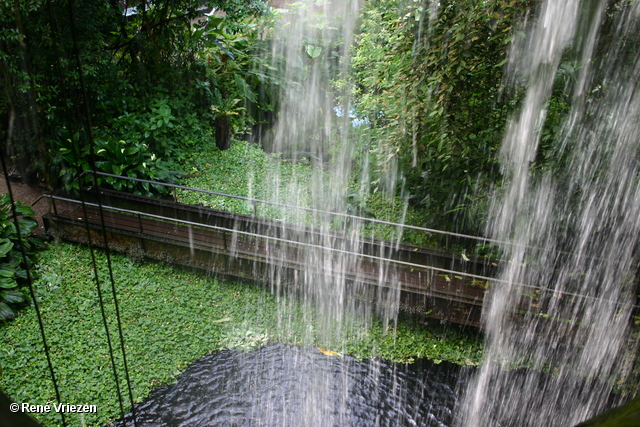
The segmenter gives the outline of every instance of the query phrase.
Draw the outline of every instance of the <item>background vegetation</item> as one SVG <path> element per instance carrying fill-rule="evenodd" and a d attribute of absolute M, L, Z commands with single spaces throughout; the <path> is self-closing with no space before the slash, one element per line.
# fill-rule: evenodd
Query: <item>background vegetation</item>
<path fill-rule="evenodd" d="M 268 7 L 266 0 L 167 0 L 135 3 L 138 8 L 125 10 L 118 2 L 68 1 L 4 1 L 0 1 L 0 69 L 3 85 L 0 109 L 2 148 L 26 181 L 72 192 L 88 181 L 77 181 L 78 173 L 91 168 L 110 173 L 175 182 L 196 167 L 201 175 L 208 163 L 199 157 L 215 158 L 230 147 L 232 139 L 261 141 L 275 120 L 282 88 L 300 86 L 302 82 L 284 78 L 279 71 L 287 61 L 273 48 L 273 30 L 278 14 Z M 360 213 L 375 216 L 368 198 L 379 191 L 409 203 L 419 225 L 478 235 L 484 233 L 490 195 L 499 190 L 503 179 L 497 153 L 508 118 L 517 110 L 522 92 L 521 71 L 506 62 L 510 45 L 526 41 L 526 22 L 534 21 L 538 0 L 389 0 L 364 1 L 356 32 L 351 62 L 345 65 L 339 38 L 329 42 L 315 33 L 336 31 L 321 13 L 311 14 L 312 27 L 291 67 L 300 67 L 298 79 L 308 79 L 312 69 L 334 79 L 333 88 L 327 88 L 323 105 L 340 102 L 328 98 L 349 92 L 349 109 L 355 125 L 347 142 L 355 147 L 351 207 Z M 530 172 L 552 167 L 562 170 L 562 154 L 553 150 L 551 142 L 560 131 L 571 101 L 573 85 L 582 65 L 570 47 L 559 70 L 547 112 L 540 148 Z M 633 53 L 638 40 L 616 40 L 611 24 L 624 0 L 610 0 L 597 51 L 601 54 L 617 43 L 627 43 Z M 163 188 L 104 178 L 100 184 L 143 194 L 163 194 Z M 321 161 L 331 160 L 332 145 L 344 143 L 339 131 L 334 135 L 308 135 L 330 139 Z M 204 7 L 214 7 L 225 15 L 203 16 Z M 346 66 L 353 71 L 349 78 L 339 71 Z M 295 2 L 294 9 L 306 6 Z"/>
<path fill-rule="evenodd" d="M 226 13 L 226 18 L 203 19 L 203 3 L 189 0 L 132 3 L 138 7 L 125 11 L 119 2 L 43 1 L 0 1 L 0 63 L 4 94 L 0 99 L 0 137 L 7 142 L 3 148 L 23 177 L 30 183 L 40 182 L 54 189 L 77 190 L 82 183 L 74 181 L 80 172 L 95 167 L 104 172 L 169 181 L 176 179 L 186 157 L 192 152 L 214 144 L 226 149 L 232 134 L 244 134 L 260 117 L 260 112 L 274 109 L 270 77 L 259 72 L 260 51 L 265 48 L 263 29 L 255 24 L 255 19 L 268 11 L 264 1 L 213 0 L 204 3 Z M 161 191 L 153 188 L 128 188 L 115 181 L 106 181 L 105 185 L 145 193 Z"/>
<path fill-rule="evenodd" d="M 358 117 L 370 124 L 372 150 L 376 158 L 374 176 L 394 182 L 402 179 L 412 205 L 423 211 L 425 225 L 481 235 L 486 217 L 489 187 L 500 182 L 501 177 L 496 156 L 507 118 L 517 104 L 517 96 L 503 96 L 502 71 L 510 41 L 516 36 L 515 25 L 534 2 L 513 0 L 417 2 L 373 0 L 366 2 L 353 60 L 355 101 L 354 109 Z"/>
<path fill-rule="evenodd" d="M 275 16 L 264 0 L 161 0 L 137 3 L 136 13 L 126 12 L 120 2 L 83 0 L 0 0 L 0 134 L 2 151 L 26 182 L 73 194 L 90 181 L 77 179 L 81 172 L 91 169 L 134 177 L 173 182 L 239 195 L 305 204 L 309 186 L 324 173 L 321 164 L 305 161 L 293 162 L 246 140 L 258 141 L 273 124 L 283 86 L 288 84 L 277 71 L 284 58 L 270 58 Z M 509 69 L 510 81 L 504 81 L 510 44 L 527 40 L 523 17 L 535 18 L 537 0 L 369 0 L 363 3 L 350 64 L 344 64 L 338 44 L 327 45 L 311 37 L 300 51 L 303 72 L 317 66 L 334 79 L 327 96 L 348 92 L 353 126 L 348 140 L 329 134 L 328 162 L 337 143 L 354 145 L 353 174 L 347 193 L 349 213 L 472 234 L 483 234 L 491 193 L 500 191 L 503 175 L 498 163 L 498 148 L 509 117 L 517 111 L 523 90 L 518 69 Z M 274 321 L 271 297 L 255 288 L 192 276 L 155 264 L 137 266 L 126 258 L 115 257 L 116 276 L 122 283 L 125 332 L 136 374 L 133 380 L 137 400 L 145 396 L 151 386 L 166 382 L 188 363 L 208 351 L 224 347 L 246 348 L 272 340 L 300 344 L 295 329 L 290 337 L 273 336 L 268 326 Z M 65 367 L 60 374 L 68 400 L 105 402 L 100 422 L 117 415 L 108 369 L 86 251 L 64 244 L 40 255 L 42 277 L 37 287 L 55 350 L 55 366 Z M 367 336 L 354 329 L 353 339 L 337 350 L 361 357 L 382 357 L 404 361 L 420 356 L 477 364 L 480 344 L 452 334 L 438 336 L 415 324 L 401 323 L 395 331 L 374 330 Z M 3 343 L 0 359 L 3 368 L 2 387 L 18 401 L 53 398 L 32 310 L 23 310 L 14 322 L 1 325 Z M 563 157 L 551 145 L 570 106 L 574 80 L 582 65 L 568 48 L 549 103 L 540 147 L 530 173 L 551 168 L 562 171 Z M 11 318 L 15 305 L 24 304 L 24 293 L 18 287 L 24 271 L 15 254 L 15 237 L 4 201 L 0 244 L 0 316 Z M 616 43 L 628 43 L 631 56 L 637 54 L 638 40 L 617 40 L 610 25 L 624 0 L 610 0 L 596 51 L 605 52 Z M 181 201 L 252 214 L 254 206 L 244 201 L 178 193 Z M 101 178 L 99 185 L 149 195 L 164 195 L 163 187 Z M 439 245 L 430 235 L 406 232 L 406 242 Z M 395 230 L 385 227 L 366 230 L 377 237 L 392 238 Z M 215 7 L 227 15 L 203 19 L 202 6 Z M 343 64 L 353 69 L 350 78 L 337 72 Z M 261 214 L 281 218 L 282 212 L 265 209 Z M 315 16 L 315 25 L 326 25 L 322 16 Z M 268 180 L 277 170 L 279 182 Z M 182 335 L 189 341 L 175 346 Z M 21 206 L 19 214 L 32 215 Z"/>

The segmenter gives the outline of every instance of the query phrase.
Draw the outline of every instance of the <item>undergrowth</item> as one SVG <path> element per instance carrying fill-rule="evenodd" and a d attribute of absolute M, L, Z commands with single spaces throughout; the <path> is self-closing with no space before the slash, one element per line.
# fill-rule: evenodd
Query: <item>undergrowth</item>
<path fill-rule="evenodd" d="M 171 382 L 189 364 L 207 353 L 226 348 L 250 350 L 274 341 L 297 345 L 323 345 L 304 341 L 310 326 L 298 321 L 304 317 L 300 305 L 294 301 L 277 301 L 275 297 L 258 286 L 240 282 L 224 281 L 157 263 L 139 264 L 123 255 L 112 254 L 112 264 L 134 401 L 142 401 L 154 387 Z M 85 247 L 71 244 L 50 244 L 49 249 L 39 254 L 39 281 L 35 284 L 53 364 L 64 403 L 97 405 L 97 414 L 67 414 L 68 425 L 102 425 L 120 415 L 114 379 L 89 250 Z M 396 329 L 383 329 L 382 322 L 376 322 L 365 330 L 354 324 L 339 351 L 360 358 L 383 358 L 400 362 L 410 362 L 419 356 L 469 365 L 479 365 L 482 343 L 477 336 L 452 329 L 436 331 L 416 322 L 400 321 Z M 0 326 L 0 387 L 15 401 L 42 405 L 56 400 L 34 309 L 29 308 L 19 312 L 14 321 Z M 103 299 L 125 406 L 129 407 L 124 378 L 122 355 L 117 333 L 115 312 L 105 255 L 97 250 L 96 255 Z M 278 328 L 279 303 L 287 305 L 289 328 Z M 38 414 L 37 418 L 47 425 L 61 425 L 57 414 Z"/>
<path fill-rule="evenodd" d="M 330 177 L 328 170 L 304 160 L 294 162 L 280 158 L 278 154 L 267 154 L 256 145 L 243 141 L 234 141 L 229 150 L 219 151 L 211 146 L 200 152 L 187 163 L 192 172 L 182 181 L 185 186 L 237 196 L 288 205 L 332 211 L 337 211 L 331 204 L 335 194 L 328 194 L 322 206 L 314 206 L 311 195 L 315 192 L 330 191 L 327 181 Z M 345 199 L 338 210 L 343 210 L 349 214 L 390 222 L 419 226 L 423 223 L 421 213 L 415 210 L 399 197 L 389 197 L 379 192 L 363 192 L 360 185 L 354 180 L 344 191 Z M 184 190 L 179 190 L 176 195 L 181 203 L 201 205 L 248 215 L 254 215 L 294 223 L 317 226 L 321 223 L 317 214 L 280 206 Z M 400 229 L 396 226 L 377 223 L 366 223 L 361 232 L 367 236 L 391 240 L 399 239 L 406 243 L 421 245 L 435 245 L 435 240 L 430 234 L 418 230 Z M 342 221 L 338 216 L 330 225 L 335 229 L 341 229 Z"/>
<path fill-rule="evenodd" d="M 242 141 L 234 141 L 228 150 L 220 151 L 212 147 L 198 153 L 189 163 L 192 168 L 188 178 L 183 180 L 183 184 L 187 186 L 231 195 L 289 204 L 307 206 L 310 202 L 306 194 L 294 190 L 298 188 L 309 189 L 311 174 L 311 169 L 308 164 L 281 161 L 277 156 L 269 155 L 255 145 Z M 254 204 L 243 200 L 183 190 L 177 192 L 177 199 L 182 203 L 200 204 L 214 208 L 245 214 L 254 214 Z M 273 215 L 274 211 L 259 203 L 255 208 L 261 216 Z M 276 209 L 276 216 L 281 211 Z"/>

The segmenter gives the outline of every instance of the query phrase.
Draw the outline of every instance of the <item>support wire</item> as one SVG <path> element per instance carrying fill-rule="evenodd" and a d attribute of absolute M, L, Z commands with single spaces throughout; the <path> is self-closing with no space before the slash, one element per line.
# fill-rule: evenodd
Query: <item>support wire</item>
<path fill-rule="evenodd" d="M 111 260 L 103 214 L 101 199 L 98 194 L 98 202 L 106 256 L 116 317 L 116 321 L 120 343 L 124 370 L 133 419 L 134 426 L 138 426 L 133 395 L 126 354 L 124 336 L 122 330 L 122 324 Z M 81 88 L 83 100 L 83 108 L 86 121 L 90 152 L 90 166 L 95 172 L 95 143 L 93 138 L 90 112 L 88 98 L 84 76 L 77 40 L 77 32 L 75 26 L 75 19 L 73 11 L 74 0 L 69 0 L 68 5 L 69 18 L 75 57 Z M 94 173 L 94 184 L 97 184 Z M 93 258 L 94 266 L 95 268 L 95 258 Z M 87 234 L 90 235 L 90 229 Z"/>
<path fill-rule="evenodd" d="M 47 341 L 41 314 L 34 289 L 29 260 L 26 254 L 23 242 L 12 190 L 5 158 L 4 153 L 0 152 L 0 160 L 3 170 L 5 180 L 11 204 L 11 209 L 19 246 L 25 266 L 27 276 L 27 280 L 30 294 L 37 318 L 44 348 L 49 371 L 51 376 L 55 392 L 57 402 L 62 405 L 61 397 L 55 373 L 50 356 L 50 349 Z M 13 108 L 11 108 L 7 136 L 10 141 L 13 129 L 14 113 Z M 64 427 L 67 426 L 66 420 L 64 412 L 60 412 L 61 419 Z"/>

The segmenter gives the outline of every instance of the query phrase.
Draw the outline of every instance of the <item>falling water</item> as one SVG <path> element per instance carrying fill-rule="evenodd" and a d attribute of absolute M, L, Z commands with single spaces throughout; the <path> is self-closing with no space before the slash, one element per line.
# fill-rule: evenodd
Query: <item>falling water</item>
<path fill-rule="evenodd" d="M 312 246 L 305 247 L 300 256 L 307 268 L 295 278 L 297 295 L 307 304 L 306 322 L 314 325 L 310 335 L 322 334 L 326 338 L 339 337 L 344 303 L 347 296 L 346 278 L 333 276 L 331 272 L 339 269 L 343 264 L 355 262 L 347 253 L 339 256 L 329 249 L 336 246 L 333 233 L 340 220 L 319 211 L 343 212 L 345 202 L 345 192 L 350 170 L 348 155 L 340 150 L 329 156 L 329 144 L 338 134 L 331 81 L 346 66 L 338 60 L 347 56 L 359 5 L 358 1 L 340 2 L 301 2 L 290 9 L 284 10 L 277 26 L 271 55 L 284 83 L 281 95 L 279 118 L 266 144 L 269 150 L 279 153 L 294 162 L 306 158 L 315 164 L 310 186 L 297 182 L 295 178 L 286 186 L 282 186 L 280 170 L 276 169 L 268 179 L 272 181 L 272 200 L 300 206 L 308 206 L 317 211 L 284 209 L 277 215 L 283 220 L 282 237 L 296 241 L 304 241 Z M 287 260 L 280 260 L 281 248 L 276 244 L 271 252 L 274 258 L 271 282 L 276 294 L 291 294 L 282 271 Z M 285 230 L 284 223 L 313 225 L 322 232 L 309 237 L 303 230 Z M 358 252 L 357 241 L 342 241 L 340 250 Z M 285 307 L 281 317 L 286 318 L 289 314 Z M 283 324 L 284 329 L 292 325 Z"/>
<path fill-rule="evenodd" d="M 314 165 L 310 183 L 297 182 L 295 176 L 285 185 L 278 169 L 268 178 L 272 191 L 269 200 L 291 205 L 308 206 L 313 210 L 282 209 L 275 214 L 282 223 L 281 229 L 266 231 L 288 240 L 304 242 L 295 259 L 282 259 L 282 244 L 269 242 L 271 291 L 283 300 L 279 311 L 279 326 L 285 335 L 296 329 L 296 325 L 303 324 L 306 328 L 297 338 L 302 345 L 318 345 L 331 352 L 341 353 L 347 329 L 354 324 L 366 328 L 373 316 L 372 308 L 361 298 L 370 291 L 357 279 L 343 272 L 347 267 L 357 265 L 362 248 L 360 239 L 362 224 L 326 212 L 346 213 L 347 189 L 352 172 L 353 145 L 347 142 L 351 125 L 347 114 L 337 115 L 336 111 L 349 111 L 348 92 L 335 87 L 331 82 L 347 73 L 349 53 L 361 0 L 344 1 L 301 1 L 282 11 L 276 27 L 271 57 L 282 78 L 278 120 L 264 142 L 265 148 L 290 161 L 311 161 Z M 336 388 L 336 378 L 316 369 L 302 369 L 291 373 L 296 375 L 303 401 L 302 410 L 295 414 L 295 425 L 316 425 L 321 424 L 348 425 L 347 410 L 351 393 L 347 381 L 344 387 Z M 388 320 L 395 318 L 400 290 L 392 290 L 379 295 L 378 313 Z M 305 263 L 304 270 L 293 275 L 287 267 L 292 261 Z M 308 233 L 307 229 L 284 227 L 285 223 L 311 225 L 320 233 Z M 294 298 L 302 303 L 303 313 L 292 311 L 288 301 Z M 254 377 L 259 378 L 264 369 L 278 371 L 276 367 L 258 366 Z M 386 271 L 380 271 L 380 282 L 389 282 Z"/>
<path fill-rule="evenodd" d="M 638 32 L 640 1 L 619 2 L 609 10 L 607 1 L 547 0 L 541 4 L 526 37 L 515 43 L 510 54 L 509 78 L 526 82 L 526 96 L 517 117 L 513 119 L 504 138 L 501 156 L 506 182 L 503 197 L 495 204 L 490 233 L 497 239 L 514 243 L 503 247 L 503 266 L 500 277 L 509 285 L 494 285 L 483 316 L 486 327 L 485 363 L 473 379 L 459 408 L 458 426 L 572 426 L 594 415 L 607 405 L 614 381 L 624 381 L 630 372 L 635 348 L 630 332 L 631 312 L 634 302 L 640 227 L 640 192 L 638 162 L 640 138 L 640 53 L 624 43 Z M 558 69 L 569 54 L 580 67 L 574 76 L 572 107 L 552 150 L 558 166 L 534 173 L 532 165 L 540 148 L 540 134 Z M 612 25 L 612 34 L 606 40 L 598 37 L 605 23 Z M 613 23 L 607 22 L 608 14 L 618 14 Z M 527 366 L 527 371 L 508 369 Z"/>

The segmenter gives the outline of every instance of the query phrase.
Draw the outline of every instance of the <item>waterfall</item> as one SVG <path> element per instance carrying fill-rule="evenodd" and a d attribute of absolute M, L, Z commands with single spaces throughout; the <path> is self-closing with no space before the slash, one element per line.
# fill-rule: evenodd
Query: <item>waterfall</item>
<path fill-rule="evenodd" d="M 335 113 L 349 111 L 349 92 L 332 83 L 348 73 L 350 50 L 361 1 L 340 1 L 300 2 L 282 12 L 276 27 L 271 55 L 273 67 L 278 69 L 284 83 L 281 90 L 278 119 L 265 144 L 266 148 L 292 161 L 310 161 L 315 165 L 310 177 L 311 187 L 294 181 L 282 190 L 280 170 L 276 167 L 268 179 L 273 182 L 271 200 L 299 206 L 309 206 L 313 211 L 284 209 L 279 214 L 284 223 L 313 225 L 321 233 L 309 235 L 306 230 L 280 230 L 284 238 L 309 244 L 300 254 L 300 261 L 305 263 L 305 272 L 295 277 L 295 290 L 284 285 L 282 270 L 287 260 L 274 259 L 271 280 L 274 293 L 288 295 L 292 292 L 306 304 L 308 318 L 304 322 L 315 325 L 308 342 L 326 342 L 340 345 L 343 325 L 350 318 L 371 319 L 371 311 L 357 301 L 366 291 L 356 278 L 336 275 L 336 271 L 344 271 L 343 266 L 356 265 L 362 250 L 361 234 L 363 225 L 359 221 L 331 215 L 326 212 L 347 213 L 347 196 L 349 181 L 352 177 L 353 145 L 349 140 L 351 125 L 349 115 Z M 398 300 L 400 291 L 390 293 L 389 300 Z M 281 254 L 280 246 L 275 246 L 272 254 L 277 258 Z M 392 308 L 387 314 L 387 319 L 396 317 Z M 282 314 L 283 319 L 290 315 L 285 307 Z"/>
<path fill-rule="evenodd" d="M 265 149 L 288 161 L 302 161 L 315 163 L 310 177 L 311 185 L 297 181 L 301 177 L 293 177 L 285 188 L 277 164 L 268 178 L 272 191 L 267 200 L 291 205 L 308 206 L 310 210 L 274 209 L 269 215 L 282 221 L 281 229 L 265 231 L 285 240 L 303 242 L 298 248 L 294 259 L 283 257 L 283 244 L 267 242 L 267 251 L 271 257 L 269 282 L 273 293 L 281 299 L 278 317 L 282 334 L 300 334 L 295 338 L 303 346 L 318 346 L 329 355 L 341 353 L 347 332 L 354 324 L 360 332 L 369 325 L 375 310 L 369 302 L 372 290 L 354 277 L 349 278 L 346 267 L 360 264 L 362 225 L 358 220 L 331 215 L 327 212 L 347 213 L 347 190 L 352 173 L 353 145 L 348 141 L 351 124 L 349 114 L 349 92 L 331 83 L 346 74 L 350 65 L 349 54 L 361 0 L 346 1 L 308 1 L 298 2 L 281 11 L 277 20 L 271 52 L 272 66 L 281 76 L 278 119 L 264 142 Z M 295 425 L 346 425 L 350 423 L 348 386 L 337 391 L 334 376 L 312 366 L 289 374 L 297 376 L 303 407 L 295 410 Z M 374 291 L 377 310 L 388 322 L 396 317 L 400 289 L 387 291 Z M 279 415 L 271 413 L 268 407 L 253 408 L 258 425 L 269 425 Z M 286 268 L 292 262 L 304 263 L 304 272 L 292 273 Z M 303 228 L 287 228 L 283 224 L 300 224 L 314 227 L 319 233 Z M 268 365 L 256 367 L 256 379 L 266 370 L 280 369 Z M 301 301 L 302 313 L 292 309 L 291 299 Z M 380 271 L 380 282 L 389 283 L 386 271 Z M 297 325 L 304 324 L 304 332 Z"/>
<path fill-rule="evenodd" d="M 506 182 L 493 206 L 489 234 L 496 239 L 513 243 L 502 247 L 502 267 L 499 278 L 509 284 L 494 284 L 482 315 L 486 330 L 485 363 L 472 379 L 458 408 L 457 424 L 461 426 L 571 426 L 589 418 L 623 397 L 610 398 L 614 382 L 623 383 L 631 371 L 636 347 L 630 330 L 631 312 L 636 299 L 637 261 L 640 233 L 640 192 L 638 162 L 640 146 L 640 52 L 625 42 L 638 32 L 640 1 L 621 2 L 566 0 L 548 0 L 541 3 L 525 36 L 514 42 L 509 58 L 508 79 L 526 86 L 526 94 L 505 135 L 500 157 Z M 578 71 L 573 74 L 571 108 L 551 150 L 554 162 L 545 170 L 535 169 L 534 163 L 541 150 L 541 132 L 555 80 L 562 62 L 571 56 Z M 604 25 L 611 25 L 608 39 L 599 37 Z"/>

